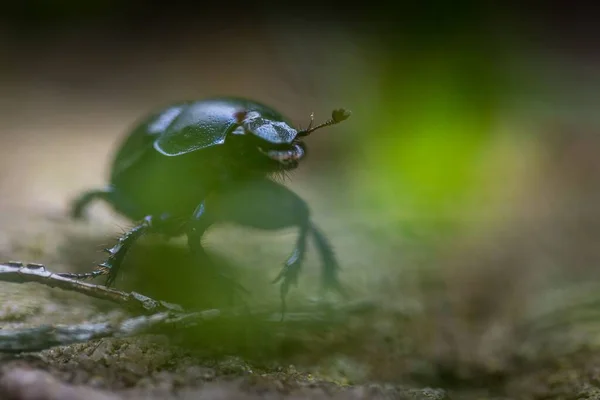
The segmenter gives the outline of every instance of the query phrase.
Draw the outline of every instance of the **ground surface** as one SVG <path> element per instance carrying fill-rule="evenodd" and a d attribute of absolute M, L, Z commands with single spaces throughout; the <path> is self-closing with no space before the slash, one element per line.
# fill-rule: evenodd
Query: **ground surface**
<path fill-rule="evenodd" d="M 553 336 L 535 331 L 519 339 L 515 319 L 496 309 L 474 317 L 470 298 L 480 302 L 494 293 L 488 289 L 482 297 L 468 285 L 454 294 L 468 298 L 453 305 L 438 301 L 438 289 L 428 286 L 423 297 L 403 295 L 396 298 L 377 277 L 365 278 L 358 269 L 346 271 L 344 278 L 357 296 L 385 300 L 379 312 L 350 319 L 336 325 L 295 326 L 288 330 L 253 330 L 241 325 L 219 326 L 180 338 L 160 335 L 126 339 L 104 339 L 22 355 L 7 354 L 0 357 L 0 393 L 7 399 L 275 398 L 440 399 L 448 398 L 539 399 L 592 399 L 599 393 L 596 361 L 600 353 L 596 348 L 594 330 L 583 330 L 584 325 L 561 322 L 560 317 L 550 318 L 560 329 L 549 329 Z M 3 215 L 2 258 L 42 261 L 57 270 L 80 270 L 104 256 L 98 250 L 115 232 L 113 223 L 73 223 L 56 216 L 14 213 Z M 45 324 L 69 324 L 119 319 L 125 314 L 110 304 L 39 285 L 0 283 L 2 329 L 14 329 Z M 180 286 L 180 275 L 166 274 L 157 282 L 162 270 L 149 269 L 149 277 L 135 273 L 152 259 L 183 257 L 185 249 L 176 243 L 167 251 L 149 239 L 131 257 L 129 278 L 120 282 L 121 288 L 133 285 L 142 292 L 194 305 L 204 304 L 205 298 L 188 296 L 195 286 Z M 249 285 L 265 292 L 259 303 L 277 308 L 276 289 L 269 286 L 266 278 L 248 279 Z M 269 236 L 258 235 L 251 243 L 236 243 L 237 249 L 229 258 L 241 264 L 257 262 L 243 257 L 246 250 L 255 249 Z M 501 276 L 494 272 L 471 272 L 479 285 L 491 289 Z M 272 248 L 278 256 L 269 255 L 269 247 L 265 245 L 256 257 L 274 262 L 286 253 L 287 245 Z M 296 306 L 310 300 L 311 290 L 308 283 L 291 294 Z M 224 231 L 213 234 L 214 251 L 240 233 Z M 304 283 L 313 281 L 318 277 L 313 256 Z M 384 234 L 386 229 L 380 226 L 363 235 Z M 355 245 L 353 240 L 340 240 L 337 248 Z M 594 321 L 594 309 L 590 318 L 584 315 L 575 322 Z M 325 223 L 326 228 L 336 234 L 336 223 Z M 361 221 L 350 221 L 351 226 L 359 226 Z M 274 269 L 265 267 L 267 278 Z M 410 281 L 411 273 L 403 274 Z M 349 257 L 342 251 L 341 259 Z"/>
<path fill-rule="evenodd" d="M 349 321 L 349 326 L 331 327 L 326 323 L 316 328 L 302 327 L 283 338 L 265 331 L 260 338 L 240 324 L 228 327 L 216 327 L 212 334 L 183 343 L 166 336 L 147 336 L 129 339 L 104 339 L 20 355 L 8 354 L 1 357 L 0 393 L 6 398 L 41 399 L 186 398 L 298 398 L 446 398 L 447 394 L 439 389 L 417 389 L 412 386 L 379 382 L 367 385 L 369 369 L 356 360 L 344 356 L 341 351 L 344 346 L 361 346 L 352 338 L 338 340 L 327 336 L 339 334 L 354 335 L 363 328 L 361 323 Z M 125 313 L 105 302 L 90 300 L 84 296 L 47 288 L 34 284 L 0 283 L 2 329 L 17 329 L 45 324 L 70 324 L 120 319 Z M 93 235 L 87 237 L 91 242 L 84 246 L 87 228 L 62 221 L 44 219 L 40 216 L 25 217 L 14 214 L 3 219 L 3 226 L 19 228 L 7 230 L 3 257 L 29 259 L 33 258 L 54 266 L 56 270 L 78 269 L 68 267 L 69 260 L 76 260 L 78 251 L 83 260 L 87 259 L 86 249 L 95 255 Z M 311 346 L 325 352 L 320 356 L 299 356 L 306 348 L 294 346 Z M 333 351 L 326 355 L 328 342 L 340 347 L 340 354 Z M 73 244 L 69 238 L 74 236 L 80 240 Z M 151 242 L 145 250 L 153 252 Z M 235 356 L 237 348 L 244 356 Z M 285 352 L 285 346 L 293 347 Z"/>

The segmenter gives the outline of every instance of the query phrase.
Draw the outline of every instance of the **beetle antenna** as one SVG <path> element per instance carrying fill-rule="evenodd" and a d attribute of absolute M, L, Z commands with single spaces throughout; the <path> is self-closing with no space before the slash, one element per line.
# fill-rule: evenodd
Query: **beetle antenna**
<path fill-rule="evenodd" d="M 311 112 L 310 117 L 310 122 L 308 128 L 304 131 L 311 131 L 311 129 L 313 125 L 314 121 L 314 112 Z"/>
<path fill-rule="evenodd" d="M 341 122 L 349 118 L 351 114 L 350 111 L 342 108 L 332 111 L 332 117 L 324 123 L 320 124 L 315 127 L 312 127 L 314 120 L 314 113 L 311 113 L 311 121 L 308 128 L 304 130 L 298 131 L 298 136 L 307 136 L 316 130 L 324 127 L 333 125 Z"/>

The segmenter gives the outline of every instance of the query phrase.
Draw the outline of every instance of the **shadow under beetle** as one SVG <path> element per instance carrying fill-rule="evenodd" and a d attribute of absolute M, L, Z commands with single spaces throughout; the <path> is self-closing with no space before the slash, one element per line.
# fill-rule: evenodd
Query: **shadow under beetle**
<path fill-rule="evenodd" d="M 342 292 L 337 276 L 338 264 L 328 240 L 311 220 L 308 206 L 298 195 L 273 180 L 277 175 L 296 168 L 307 151 L 302 139 L 317 129 L 338 123 L 350 117 L 350 112 L 343 109 L 333 110 L 331 120 L 314 127 L 312 117 L 309 127 L 303 130 L 295 130 L 281 114 L 265 105 L 251 100 L 232 97 L 217 97 L 198 101 L 180 102 L 147 116 L 141 120 L 117 150 L 111 168 L 109 186 L 85 192 L 72 203 L 71 217 L 81 219 L 85 208 L 92 200 L 101 199 L 107 202 L 119 213 L 132 220 L 141 221 L 121 237 L 116 245 L 107 250 L 109 257 L 92 272 L 80 274 L 63 273 L 62 276 L 81 279 L 107 275 L 107 286 L 112 285 L 128 250 L 139 237 L 150 232 L 161 233 L 169 237 L 187 235 L 189 250 L 202 263 L 207 257 L 200 241 L 204 233 L 213 224 L 219 222 L 232 222 L 244 226 L 268 230 L 299 227 L 299 235 L 294 249 L 274 283 L 281 282 L 280 293 L 284 313 L 286 295 L 291 285 L 295 284 L 305 255 L 307 236 L 312 235 L 323 264 L 322 275 L 324 288 L 332 288 Z M 220 271 L 214 271 L 218 277 L 228 280 Z M 228 282 L 240 287 L 236 282 Z"/>

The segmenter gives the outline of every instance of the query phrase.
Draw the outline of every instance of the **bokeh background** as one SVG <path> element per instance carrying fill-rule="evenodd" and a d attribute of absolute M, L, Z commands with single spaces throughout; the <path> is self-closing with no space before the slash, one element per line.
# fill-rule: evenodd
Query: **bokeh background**
<path fill-rule="evenodd" d="M 192 4 L 174 1 L 156 6 L 133 1 L 107 2 L 42 1 L 7 4 L 0 25 L 0 209 L 7 244 L 21 232 L 14 215 L 37 217 L 65 214 L 69 201 L 84 189 L 104 185 L 112 153 L 130 126 L 147 112 L 177 100 L 224 94 L 247 96 L 268 103 L 304 127 L 313 111 L 317 120 L 326 120 L 333 108 L 344 107 L 354 112 L 350 120 L 309 137 L 309 157 L 288 184 L 309 200 L 315 218 L 331 238 L 344 269 L 342 277 L 356 297 L 378 297 L 390 308 L 423 316 L 416 325 L 388 331 L 393 340 L 409 340 L 420 356 L 451 365 L 452 374 L 463 376 L 503 368 L 516 343 L 515 327 L 539 314 L 593 299 L 600 277 L 600 95 L 599 30 L 595 11 L 566 2 L 547 2 L 537 7 L 442 2 L 383 4 L 321 2 L 317 4 Z M 266 285 L 294 244 L 294 232 L 277 235 L 232 229 L 216 230 L 209 243 L 221 254 L 247 266 L 257 285 Z M 77 234 L 109 241 L 127 224 L 102 204 L 95 204 L 92 221 Z M 392 378 L 401 373 L 391 352 L 384 345 L 380 359 L 370 364 L 382 378 Z M 84 269 L 101 259 L 98 242 L 69 249 L 84 259 L 76 268 Z M 311 293 L 310 282 L 318 277 L 318 262 L 312 249 L 300 291 Z M 46 246 L 63 246 L 53 233 L 47 233 Z M 258 263 L 269 269 L 265 278 L 251 272 Z M 23 252 L 5 249 L 6 257 L 19 258 Z M 267 294 L 276 298 L 276 288 L 265 286 Z M 560 319 L 563 333 L 572 322 Z"/>

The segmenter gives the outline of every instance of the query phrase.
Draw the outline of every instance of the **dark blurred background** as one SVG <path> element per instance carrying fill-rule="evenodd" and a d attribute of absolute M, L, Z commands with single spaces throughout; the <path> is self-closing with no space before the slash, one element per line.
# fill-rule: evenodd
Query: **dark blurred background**
<path fill-rule="evenodd" d="M 513 321 L 538 295 L 537 289 L 559 286 L 570 280 L 594 282 L 600 274 L 600 156 L 600 62 L 598 13 L 592 7 L 565 1 L 514 6 L 498 2 L 352 2 L 284 3 L 93 1 L 39 1 L 7 2 L 0 13 L 0 213 L 64 211 L 68 200 L 84 189 L 104 184 L 112 152 L 132 123 L 151 110 L 177 100 L 220 94 L 243 95 L 268 103 L 300 125 L 307 125 L 311 111 L 317 120 L 327 119 L 332 108 L 345 107 L 354 113 L 348 121 L 309 137 L 309 157 L 289 183 L 308 198 L 314 213 L 333 240 L 345 269 L 344 276 L 359 292 L 397 297 L 422 288 L 424 280 L 411 278 L 411 271 L 434 271 L 444 297 L 430 308 L 445 318 L 425 321 L 437 333 L 452 315 L 452 331 L 466 345 L 466 358 L 486 354 L 500 322 Z M 256 261 L 270 250 L 253 247 Z M 107 218 L 107 209 L 97 206 L 98 217 Z M 288 252 L 287 244 L 276 250 L 281 258 Z M 426 346 L 431 353 L 444 352 L 435 346 Z"/>
<path fill-rule="evenodd" d="M 313 110 L 317 118 L 326 119 L 332 107 L 347 107 L 355 112 L 352 122 L 332 132 L 311 137 L 311 159 L 306 172 L 321 162 L 337 172 L 339 180 L 357 181 L 362 170 L 367 182 L 389 173 L 407 175 L 404 184 L 444 191 L 445 171 L 455 170 L 449 180 L 460 186 L 476 168 L 462 156 L 473 157 L 510 120 L 554 130 L 598 123 L 594 108 L 598 75 L 598 31 L 594 9 L 565 2 L 546 2 L 541 5 L 523 4 L 519 7 L 483 2 L 414 2 L 357 4 L 346 2 L 290 3 L 198 2 L 178 1 L 147 3 L 139 1 L 41 1 L 7 2 L 0 13 L 0 78 L 2 82 L 0 120 L 4 154 L 2 182 L 13 187 L 0 201 L 11 201 L 15 183 L 25 183 L 19 178 L 36 160 L 52 167 L 36 172 L 26 191 L 34 203 L 50 201 L 51 196 L 69 194 L 74 181 L 100 182 L 99 169 L 106 169 L 106 156 L 126 130 L 140 115 L 174 100 L 220 94 L 244 95 L 270 103 L 303 125 Z M 411 156 L 431 168 L 414 170 Z M 367 188 L 366 197 L 386 197 Z M 393 187 L 405 194 L 420 188 Z M 390 171 L 388 163 L 397 161 L 399 171 Z M 527 127 L 518 140 L 538 129 Z M 369 166 L 385 168 L 380 174 L 369 170 Z"/>

